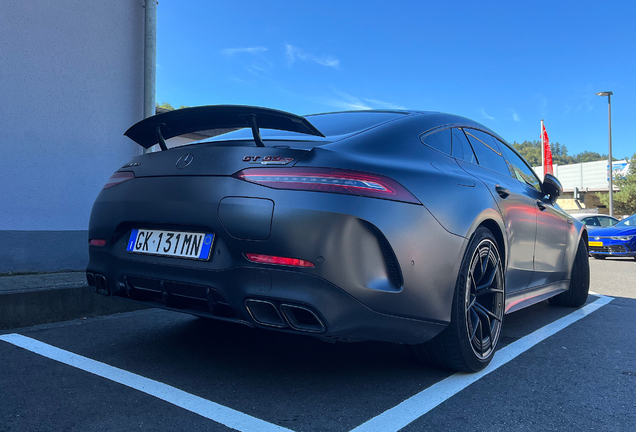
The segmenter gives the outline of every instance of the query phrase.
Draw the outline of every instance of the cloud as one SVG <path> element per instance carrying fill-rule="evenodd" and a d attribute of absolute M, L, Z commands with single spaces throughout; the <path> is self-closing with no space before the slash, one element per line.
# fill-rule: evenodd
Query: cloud
<path fill-rule="evenodd" d="M 519 116 L 517 112 L 515 110 L 511 110 L 512 112 L 512 117 L 514 121 L 519 122 L 521 121 Z"/>
<path fill-rule="evenodd" d="M 487 114 L 484 108 L 482 107 L 480 110 L 481 115 L 486 119 L 494 121 L 496 120 L 495 118 Z"/>
<path fill-rule="evenodd" d="M 267 47 L 241 47 L 239 48 L 227 48 L 222 50 L 221 53 L 225 55 L 231 56 L 235 54 L 242 53 L 256 54 L 267 51 Z"/>
<path fill-rule="evenodd" d="M 389 109 L 401 110 L 405 110 L 406 108 L 402 106 L 398 105 L 388 102 L 386 102 L 374 99 L 365 99 L 367 98 L 363 99 L 363 100 L 375 106 L 375 107 Z"/>
<path fill-rule="evenodd" d="M 226 56 L 236 58 L 237 61 L 245 67 L 247 71 L 254 75 L 258 76 L 270 72 L 274 67 L 273 63 L 268 59 L 265 53 L 268 51 L 268 47 L 257 46 L 255 47 L 250 47 L 228 48 L 221 50 L 221 53 Z M 249 54 L 246 56 L 241 56 L 241 54 Z"/>
<path fill-rule="evenodd" d="M 327 105 L 346 110 L 366 110 L 379 109 L 402 110 L 407 108 L 402 106 L 388 102 L 382 101 L 376 99 L 360 98 L 343 92 L 335 91 L 337 97 L 327 99 L 325 102 Z"/>
<path fill-rule="evenodd" d="M 315 62 L 323 66 L 332 67 L 338 70 L 340 62 L 338 59 L 333 56 L 329 55 L 316 55 L 312 53 L 306 52 L 299 48 L 289 44 L 286 44 L 286 55 L 289 67 L 298 59 L 299 60 Z"/>

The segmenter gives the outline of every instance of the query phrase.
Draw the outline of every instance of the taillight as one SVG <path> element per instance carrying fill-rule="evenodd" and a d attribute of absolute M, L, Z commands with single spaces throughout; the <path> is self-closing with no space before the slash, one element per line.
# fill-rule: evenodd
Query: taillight
<path fill-rule="evenodd" d="M 117 172 L 113 173 L 106 183 L 102 189 L 108 189 L 131 179 L 135 178 L 134 172 L 123 171 L 125 172 Z"/>
<path fill-rule="evenodd" d="M 89 245 L 93 246 L 97 246 L 101 247 L 105 246 L 106 242 L 106 240 L 102 239 L 90 239 L 89 241 Z"/>
<path fill-rule="evenodd" d="M 232 175 L 236 178 L 246 181 L 277 189 L 286 189 L 339 193 L 387 199 L 419 204 L 421 203 L 405 188 L 393 179 L 380 175 L 356 171 L 325 168 L 249 168 Z"/>
<path fill-rule="evenodd" d="M 309 261 L 298 259 L 258 254 L 245 254 L 245 256 L 250 262 L 260 263 L 280 265 L 302 267 L 315 267 L 315 265 Z"/>

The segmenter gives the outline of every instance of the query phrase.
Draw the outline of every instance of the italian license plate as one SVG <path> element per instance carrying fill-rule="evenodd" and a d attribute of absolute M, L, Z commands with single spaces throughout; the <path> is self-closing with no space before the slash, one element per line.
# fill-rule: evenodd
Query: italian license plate
<path fill-rule="evenodd" d="M 209 260 L 210 254 L 214 238 L 214 234 L 141 229 L 133 229 L 130 236 L 127 246 L 127 251 L 133 253 L 156 255 L 203 260 Z"/>
<path fill-rule="evenodd" d="M 603 247 L 603 242 L 601 241 L 589 241 L 589 246 Z"/>

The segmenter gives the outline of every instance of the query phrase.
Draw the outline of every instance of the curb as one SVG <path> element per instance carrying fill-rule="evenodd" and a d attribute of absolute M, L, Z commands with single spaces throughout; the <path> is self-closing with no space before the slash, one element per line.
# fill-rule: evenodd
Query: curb
<path fill-rule="evenodd" d="M 8 276 L 0 277 L 0 329 L 8 329 L 24 327 L 54 322 L 126 312 L 147 308 L 121 299 L 102 296 L 95 293 L 86 283 L 84 277 L 84 271 L 62 274 L 50 274 L 19 276 Z"/>

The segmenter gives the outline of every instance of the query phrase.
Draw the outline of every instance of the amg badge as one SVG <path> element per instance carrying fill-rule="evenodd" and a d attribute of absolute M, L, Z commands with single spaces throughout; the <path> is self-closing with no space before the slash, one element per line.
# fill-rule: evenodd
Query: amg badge
<path fill-rule="evenodd" d="M 295 159 L 293 158 L 277 156 L 245 156 L 243 159 L 244 162 L 248 162 L 252 164 L 273 165 L 285 165 L 293 161 Z"/>

